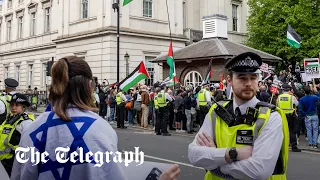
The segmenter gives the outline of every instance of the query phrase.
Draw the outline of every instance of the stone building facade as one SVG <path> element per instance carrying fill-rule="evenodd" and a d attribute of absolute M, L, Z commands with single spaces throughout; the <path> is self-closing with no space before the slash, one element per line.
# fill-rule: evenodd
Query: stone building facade
<path fill-rule="evenodd" d="M 36 87 L 41 91 L 46 90 L 46 85 L 50 84 L 50 77 L 46 76 L 46 63 L 52 59 L 56 60 L 65 56 L 76 55 L 84 58 L 92 69 L 94 75 L 101 83 L 105 79 L 112 83 L 116 82 L 116 54 L 117 42 L 116 29 L 117 21 L 116 14 L 112 8 L 113 0 L 4 0 L 0 8 L 0 80 L 1 78 L 0 89 L 4 89 L 3 78 L 12 77 L 20 82 L 19 90 L 26 90 L 28 86 Z M 150 63 L 150 61 L 161 54 L 167 53 L 170 40 L 166 1 L 162 0 L 135 0 L 128 5 L 120 8 L 120 80 L 126 78 L 126 62 L 123 55 L 129 53 L 129 72 L 135 69 L 140 62 L 144 61 L 152 78 L 149 83 L 163 80 L 162 63 Z M 245 18 L 248 12 L 246 0 L 169 0 L 168 4 L 173 44 L 173 49 L 177 50 L 200 40 L 202 32 L 201 17 L 216 12 L 222 12 L 231 17 L 228 21 L 234 29 L 230 28 L 227 35 L 236 42 L 242 42 L 245 37 Z"/>

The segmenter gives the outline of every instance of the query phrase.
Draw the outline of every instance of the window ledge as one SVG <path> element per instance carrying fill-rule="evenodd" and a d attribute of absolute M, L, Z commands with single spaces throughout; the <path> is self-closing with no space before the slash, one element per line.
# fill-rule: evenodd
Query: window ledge
<path fill-rule="evenodd" d="M 229 34 L 232 34 L 246 36 L 247 34 L 248 33 L 243 33 L 235 31 L 228 31 Z"/>
<path fill-rule="evenodd" d="M 0 45 L 4 45 L 17 42 L 30 39 L 43 36 L 53 34 L 58 33 L 58 31 L 53 31 L 51 32 L 45 33 L 37 35 L 35 35 L 24 38 L 16 39 L 18 40 L 7 41 L 1 44 L 0 42 Z"/>
<path fill-rule="evenodd" d="M 78 24 L 85 22 L 87 22 L 97 20 L 97 16 L 93 17 L 91 17 L 83 19 L 77 20 L 79 21 L 70 22 L 69 24 L 70 26 Z"/>
<path fill-rule="evenodd" d="M 136 16 L 129 16 L 130 19 L 133 19 L 146 21 L 155 22 L 164 24 L 168 24 L 168 21 L 158 20 L 160 19 L 155 19 L 147 17 L 143 17 L 142 15 L 142 17 Z"/>

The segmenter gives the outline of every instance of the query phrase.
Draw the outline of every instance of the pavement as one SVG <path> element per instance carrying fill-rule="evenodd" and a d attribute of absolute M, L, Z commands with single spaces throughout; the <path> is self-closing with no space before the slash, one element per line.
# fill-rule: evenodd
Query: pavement
<path fill-rule="evenodd" d="M 138 149 L 145 153 L 145 161 L 159 162 L 173 164 L 179 164 L 181 171 L 180 180 L 194 180 L 203 179 L 205 173 L 204 169 L 191 165 L 188 159 L 188 145 L 192 142 L 194 135 L 185 134 L 172 132 L 172 136 L 157 136 L 149 130 L 144 130 L 140 128 L 134 128 L 130 127 L 127 129 L 119 129 L 115 128 L 118 136 L 118 149 L 121 150 L 133 151 L 135 146 L 140 148 Z M 303 151 L 299 153 L 290 152 L 288 166 L 287 179 L 292 180 L 308 180 L 319 179 L 320 171 L 320 153 L 309 151 Z"/>

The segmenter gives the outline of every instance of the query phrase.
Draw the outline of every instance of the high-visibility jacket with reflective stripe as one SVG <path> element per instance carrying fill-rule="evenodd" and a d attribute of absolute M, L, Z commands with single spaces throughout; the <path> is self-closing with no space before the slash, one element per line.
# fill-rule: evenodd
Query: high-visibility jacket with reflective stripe
<path fill-rule="evenodd" d="M 160 92 L 157 96 L 157 100 L 159 108 L 165 107 L 169 104 L 168 103 L 166 99 L 165 94 L 164 92 Z"/>
<path fill-rule="evenodd" d="M 159 109 L 158 98 L 156 95 L 154 98 L 154 103 L 155 109 Z"/>
<path fill-rule="evenodd" d="M 240 138 L 242 139 L 237 139 L 237 133 L 239 130 L 248 131 L 252 132 L 252 140 L 253 144 L 258 137 L 265 124 L 268 122 L 272 110 L 268 107 L 260 107 L 258 116 L 256 122 L 252 125 L 243 124 L 235 126 L 230 127 L 218 116 L 216 114 L 214 110 L 218 105 L 214 104 L 209 111 L 210 117 L 212 122 L 214 133 L 213 140 L 216 144 L 217 148 L 224 148 L 239 147 L 246 146 L 240 143 L 243 142 L 247 139 Z M 289 133 L 288 126 L 285 114 L 280 108 L 275 109 L 279 112 L 282 118 L 284 137 L 281 149 L 279 158 L 282 162 L 282 166 L 276 166 L 281 173 L 282 174 L 274 174 L 266 180 L 286 180 L 286 175 L 288 156 L 289 137 Z M 222 173 L 219 168 L 212 170 L 207 172 L 204 179 L 207 180 L 222 180 L 226 179 L 231 180 L 236 179 L 231 176 Z M 225 107 L 229 102 L 218 102 Z"/>
<path fill-rule="evenodd" d="M 206 89 L 202 89 L 198 94 L 199 107 L 200 106 L 206 106 L 208 102 L 207 102 L 205 94 L 206 94 L 207 90 Z"/>
<path fill-rule="evenodd" d="M 277 106 L 281 109 L 287 114 L 292 114 L 295 110 L 294 105 L 293 96 L 289 94 L 282 94 L 278 96 L 277 102 Z"/>
<path fill-rule="evenodd" d="M 117 105 L 121 105 L 120 104 L 125 102 L 122 98 L 123 93 L 121 92 L 120 92 L 116 95 L 116 99 Z"/>
<path fill-rule="evenodd" d="M 16 130 L 16 126 L 24 120 L 34 120 L 34 116 L 31 114 L 24 114 L 20 116 L 20 118 L 13 123 L 12 124 L 8 123 L 11 120 L 9 119 L 7 120 L 2 123 L 0 127 L 0 133 L 1 131 L 0 138 L 0 160 L 6 159 L 10 159 L 14 156 L 14 152 L 15 150 L 18 146 L 20 140 L 17 141 L 17 138 L 21 138 L 19 136 L 20 133 Z M 15 142 L 14 143 L 14 144 L 11 143 Z M 10 141 L 13 140 L 15 141 Z"/>

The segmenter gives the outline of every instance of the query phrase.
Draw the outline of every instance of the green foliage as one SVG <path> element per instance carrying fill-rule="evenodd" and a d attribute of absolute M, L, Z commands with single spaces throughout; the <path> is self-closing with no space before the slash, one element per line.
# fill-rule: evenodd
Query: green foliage
<path fill-rule="evenodd" d="M 320 50 L 320 0 L 248 0 L 248 4 L 250 8 L 250 15 L 248 21 L 248 37 L 246 45 L 280 57 L 285 61 L 290 61 L 302 62 L 304 58 L 318 57 Z M 287 24 L 290 24 L 295 31 L 302 37 L 301 48 L 296 49 L 289 46 L 286 41 Z"/>

